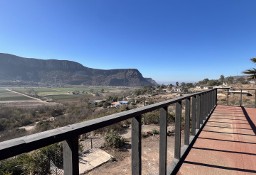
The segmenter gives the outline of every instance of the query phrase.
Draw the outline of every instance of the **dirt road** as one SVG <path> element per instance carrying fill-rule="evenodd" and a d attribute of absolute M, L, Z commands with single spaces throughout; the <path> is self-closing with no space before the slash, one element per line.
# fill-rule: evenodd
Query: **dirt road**
<path fill-rule="evenodd" d="M 38 98 L 27 95 L 16 91 L 10 89 L 6 89 L 7 91 L 21 95 L 32 99 L 43 103 L 49 103 Z"/>

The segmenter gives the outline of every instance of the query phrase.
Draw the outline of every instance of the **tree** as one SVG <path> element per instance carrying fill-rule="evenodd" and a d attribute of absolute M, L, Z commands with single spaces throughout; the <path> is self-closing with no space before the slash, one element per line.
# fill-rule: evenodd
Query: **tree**
<path fill-rule="evenodd" d="M 210 79 L 206 78 L 199 82 L 200 84 L 207 85 L 207 84 L 209 80 Z"/>
<path fill-rule="evenodd" d="M 181 86 L 183 89 L 186 85 L 186 83 L 184 82 L 183 83 L 182 81 Z"/>
<path fill-rule="evenodd" d="M 244 79 L 246 78 L 241 77 L 236 80 L 237 82 L 242 84 L 246 84 L 248 82 Z"/>
<path fill-rule="evenodd" d="M 223 84 L 225 79 L 224 75 L 221 75 L 219 79 L 220 83 L 222 83 Z"/>
<path fill-rule="evenodd" d="M 210 86 L 217 86 L 221 83 L 217 80 L 209 80 L 207 84 Z"/>
<path fill-rule="evenodd" d="M 194 84 L 192 83 L 187 83 L 186 86 L 188 88 L 193 88 L 194 86 Z"/>
<path fill-rule="evenodd" d="M 255 68 L 249 69 L 248 69 L 242 72 L 245 74 L 249 75 L 249 79 L 256 81 L 256 69 Z M 256 58 L 251 58 L 251 61 L 254 63 L 256 63 Z"/>
<path fill-rule="evenodd" d="M 226 78 L 227 83 L 232 84 L 233 84 L 234 80 L 234 79 L 235 78 L 230 76 Z"/>
<path fill-rule="evenodd" d="M 176 82 L 176 86 L 178 87 L 179 86 L 179 82 Z"/>

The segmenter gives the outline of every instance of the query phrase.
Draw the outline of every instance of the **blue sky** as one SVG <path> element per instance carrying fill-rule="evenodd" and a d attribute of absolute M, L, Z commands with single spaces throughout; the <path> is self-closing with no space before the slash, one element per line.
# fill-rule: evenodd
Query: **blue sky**
<path fill-rule="evenodd" d="M 0 52 L 13 54 L 21 56 L 45 59 L 66 59 L 76 61 L 88 67 L 105 69 L 124 68 L 136 68 L 140 70 L 144 77 L 150 77 L 161 83 L 180 81 L 191 82 L 200 80 L 205 78 L 216 79 L 222 74 L 226 76 L 233 75 L 240 75 L 243 70 L 254 66 L 249 59 L 256 56 L 256 0 L 172 0 L 165 1 L 147 0 L 35 0 L 0 0 Z"/>

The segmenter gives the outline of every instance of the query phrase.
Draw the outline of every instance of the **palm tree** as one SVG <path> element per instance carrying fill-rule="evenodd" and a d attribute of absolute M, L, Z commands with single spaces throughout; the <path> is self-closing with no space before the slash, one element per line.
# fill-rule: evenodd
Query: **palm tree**
<path fill-rule="evenodd" d="M 256 84 L 256 69 L 255 68 L 251 68 L 253 69 L 250 69 L 243 71 L 243 73 L 249 75 L 249 79 L 251 79 L 255 81 Z M 251 61 L 254 63 L 256 63 L 256 58 L 251 58 Z"/>

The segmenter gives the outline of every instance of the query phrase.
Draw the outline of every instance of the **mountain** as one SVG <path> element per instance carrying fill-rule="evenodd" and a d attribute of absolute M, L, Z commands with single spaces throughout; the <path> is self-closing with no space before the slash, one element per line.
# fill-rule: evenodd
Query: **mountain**
<path fill-rule="evenodd" d="M 105 70 L 89 68 L 82 65 L 76 62 L 65 60 L 56 60 L 54 59 L 46 60 L 31 58 L 26 58 L 13 55 L 9 54 L 0 53 L 0 82 L 26 82 L 52 85 L 61 84 L 82 85 L 109 86 L 143 86 L 156 85 L 157 83 L 150 78 L 144 78 L 140 72 L 136 69 L 117 69 Z"/>

